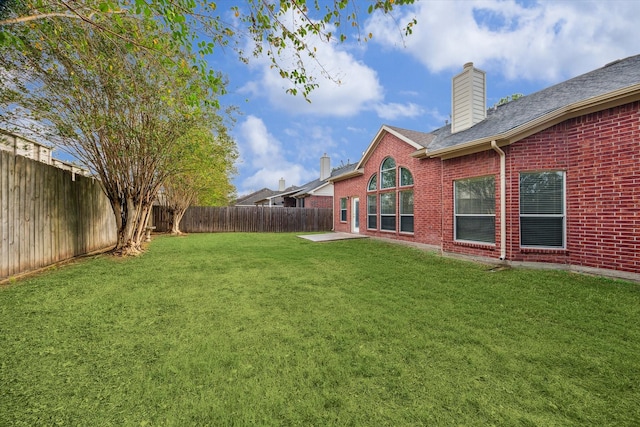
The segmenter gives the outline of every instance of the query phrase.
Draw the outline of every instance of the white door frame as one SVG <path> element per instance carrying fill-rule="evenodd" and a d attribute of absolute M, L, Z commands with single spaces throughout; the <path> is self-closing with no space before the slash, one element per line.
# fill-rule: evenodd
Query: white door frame
<path fill-rule="evenodd" d="M 359 199 L 358 197 L 354 197 L 352 198 L 351 215 L 351 229 L 352 233 L 359 233 Z"/>

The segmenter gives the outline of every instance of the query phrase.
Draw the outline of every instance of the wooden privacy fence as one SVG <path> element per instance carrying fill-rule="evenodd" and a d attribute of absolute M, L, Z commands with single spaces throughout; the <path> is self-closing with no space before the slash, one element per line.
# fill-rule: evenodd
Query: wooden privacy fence
<path fill-rule="evenodd" d="M 242 207 L 190 207 L 186 212 L 180 224 L 180 230 L 187 233 L 206 232 L 297 232 L 330 231 L 333 225 L 332 216 L 332 209 L 312 208 L 296 208 Z M 153 215 L 156 231 L 169 231 L 168 220 L 168 214 L 164 207 L 155 205 Z"/>
<path fill-rule="evenodd" d="M 0 279 L 45 266 L 80 255 L 115 245 L 117 238 L 115 219 L 112 209 L 97 180 L 83 176 L 4 151 L 0 151 Z"/>

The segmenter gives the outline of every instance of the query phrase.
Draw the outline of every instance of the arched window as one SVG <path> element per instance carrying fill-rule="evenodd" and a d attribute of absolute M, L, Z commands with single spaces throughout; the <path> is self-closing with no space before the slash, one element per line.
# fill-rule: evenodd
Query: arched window
<path fill-rule="evenodd" d="M 400 186 L 409 186 L 414 184 L 413 178 L 411 173 L 407 168 L 401 167 L 400 170 Z"/>
<path fill-rule="evenodd" d="M 368 185 L 368 191 L 373 191 L 377 190 L 377 174 L 374 174 L 370 179 Z"/>
<path fill-rule="evenodd" d="M 382 162 L 381 167 L 381 183 L 380 188 L 384 189 L 396 187 L 396 164 L 394 158 L 388 157 Z"/>
<path fill-rule="evenodd" d="M 367 228 L 390 232 L 414 233 L 414 193 L 413 188 L 414 180 L 410 170 L 404 167 L 397 167 L 394 158 L 386 157 L 380 165 L 380 186 L 376 189 L 377 177 L 375 173 L 369 180 L 367 188 Z"/>

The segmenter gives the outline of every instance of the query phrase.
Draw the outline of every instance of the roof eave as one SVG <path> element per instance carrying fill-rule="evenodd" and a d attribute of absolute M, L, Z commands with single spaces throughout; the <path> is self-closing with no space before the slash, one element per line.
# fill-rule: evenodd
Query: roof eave
<path fill-rule="evenodd" d="M 411 154 L 411 157 L 418 159 L 422 159 L 430 157 L 429 156 L 427 148 L 422 148 L 418 150 Z"/>
<path fill-rule="evenodd" d="M 355 177 L 364 175 L 364 169 L 355 169 L 355 170 L 336 176 L 328 179 L 329 182 L 333 183 L 349 179 Z"/>
<path fill-rule="evenodd" d="M 569 119 L 640 100 L 640 84 L 635 85 L 577 102 L 555 110 L 503 133 L 468 142 L 454 146 L 431 151 L 425 149 L 416 151 L 412 156 L 418 158 L 426 157 L 448 159 L 490 150 L 492 141 L 496 142 L 500 147 L 512 144 L 536 133 Z"/>
<path fill-rule="evenodd" d="M 308 191 L 307 193 L 311 195 L 327 186 L 331 184 L 332 183 L 328 180 L 326 181 L 314 188 Z"/>

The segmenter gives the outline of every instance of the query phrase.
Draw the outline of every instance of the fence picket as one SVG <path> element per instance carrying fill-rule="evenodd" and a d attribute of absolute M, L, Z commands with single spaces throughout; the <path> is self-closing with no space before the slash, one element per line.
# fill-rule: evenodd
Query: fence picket
<path fill-rule="evenodd" d="M 237 207 L 190 207 L 185 213 L 180 225 L 181 231 L 189 233 L 204 232 L 297 232 L 330 231 L 333 225 L 332 216 L 332 209 L 320 208 L 293 208 Z M 161 206 L 154 206 L 153 215 L 154 224 L 158 232 L 170 231 L 168 224 L 168 215 L 165 208 Z"/>
<path fill-rule="evenodd" d="M 73 182 L 71 172 L 5 151 L 0 152 L 0 279 L 32 270 L 89 252 L 109 247 L 115 244 L 117 235 L 114 215 L 109 203 L 99 184 L 91 178 L 77 175 Z M 101 228 L 96 233 L 95 228 Z"/>

